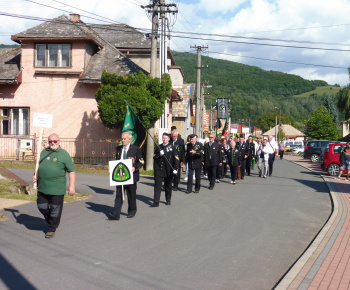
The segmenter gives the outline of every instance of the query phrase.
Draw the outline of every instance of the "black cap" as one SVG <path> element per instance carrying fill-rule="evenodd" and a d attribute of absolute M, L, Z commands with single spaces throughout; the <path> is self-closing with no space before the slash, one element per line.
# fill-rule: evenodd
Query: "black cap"
<path fill-rule="evenodd" d="M 170 134 L 169 134 L 165 132 L 164 131 L 163 136 L 167 136 L 167 137 L 171 138 Z"/>
<path fill-rule="evenodd" d="M 193 138 L 197 138 L 197 135 L 195 134 L 191 134 L 190 136 L 191 140 Z"/>
<path fill-rule="evenodd" d="M 178 128 L 176 126 L 172 126 L 171 129 L 172 132 L 175 128 L 176 129 Z"/>

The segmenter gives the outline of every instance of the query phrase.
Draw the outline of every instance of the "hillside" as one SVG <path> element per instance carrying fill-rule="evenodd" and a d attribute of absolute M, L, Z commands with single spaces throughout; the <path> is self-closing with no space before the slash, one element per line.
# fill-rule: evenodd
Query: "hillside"
<path fill-rule="evenodd" d="M 207 108 L 218 98 L 229 98 L 232 119 L 237 120 L 242 118 L 249 119 L 254 122 L 261 114 L 272 111 L 276 107 L 281 108 L 284 114 L 291 116 L 302 126 L 308 118 L 311 113 L 322 104 L 323 95 L 326 91 L 329 93 L 334 94 L 339 90 L 338 86 L 331 89 L 325 81 L 319 80 L 310 81 L 304 79 L 299 76 L 273 71 L 266 71 L 256 67 L 225 60 L 210 58 L 212 57 L 202 56 L 202 66 L 208 66 L 208 69 L 202 69 L 202 81 L 208 80 L 212 88 L 205 91 L 211 95 L 205 96 L 205 101 Z M 181 53 L 172 51 L 177 65 L 181 66 L 184 72 L 184 82 L 196 83 L 196 71 L 197 55 L 190 53 Z M 316 90 L 314 93 L 307 94 L 311 91 Z M 326 87 L 325 91 L 319 88 Z"/>

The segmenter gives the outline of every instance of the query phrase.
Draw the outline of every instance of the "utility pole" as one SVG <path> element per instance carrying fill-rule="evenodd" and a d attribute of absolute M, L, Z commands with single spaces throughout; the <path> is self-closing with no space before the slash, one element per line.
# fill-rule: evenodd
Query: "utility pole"
<path fill-rule="evenodd" d="M 152 15 L 152 30 L 151 51 L 150 70 L 150 74 L 153 78 L 158 77 L 160 78 L 163 73 L 165 72 L 167 56 L 166 27 L 166 22 L 165 13 L 177 13 L 177 10 L 172 10 L 171 7 L 176 7 L 176 4 L 165 4 L 165 0 L 153 0 L 153 2 L 146 6 L 141 6 L 141 8 L 146 9 L 146 11 Z M 153 170 L 154 143 L 154 122 L 148 130 L 149 135 L 147 138 L 146 166 L 146 170 Z M 158 38 L 159 34 L 161 38 L 159 53 L 160 58 L 159 75 L 157 75 L 158 45 Z M 158 32 L 159 30 L 159 19 L 158 14 L 160 13 L 161 22 L 160 35 Z M 165 117 L 161 116 L 166 124 L 166 110 L 165 112 Z"/>
<path fill-rule="evenodd" d="M 196 93 L 197 91 L 196 98 L 196 107 L 195 126 L 195 132 L 199 138 L 201 138 L 200 129 L 200 124 L 201 120 L 200 113 L 201 115 L 203 109 L 201 105 L 201 69 L 203 68 L 201 65 L 201 53 L 202 49 L 206 49 L 209 47 L 195 46 L 190 46 L 190 48 L 196 48 L 197 50 L 197 74 Z"/>

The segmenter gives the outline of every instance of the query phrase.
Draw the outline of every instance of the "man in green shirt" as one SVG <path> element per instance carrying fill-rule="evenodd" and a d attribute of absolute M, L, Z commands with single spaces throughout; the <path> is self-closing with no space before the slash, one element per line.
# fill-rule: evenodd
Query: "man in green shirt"
<path fill-rule="evenodd" d="M 39 210 L 43 215 L 48 225 L 48 230 L 44 238 L 53 238 L 56 230 L 60 222 L 63 206 L 64 196 L 66 193 L 66 174 L 68 171 L 69 180 L 68 195 L 75 195 L 75 175 L 73 163 L 71 158 L 67 151 L 66 151 L 60 147 L 60 140 L 58 134 L 51 134 L 48 138 L 49 147 L 43 150 L 40 155 L 38 172 L 37 173 L 37 178 L 33 175 L 33 182 L 38 184 L 38 191 L 37 206 Z"/>

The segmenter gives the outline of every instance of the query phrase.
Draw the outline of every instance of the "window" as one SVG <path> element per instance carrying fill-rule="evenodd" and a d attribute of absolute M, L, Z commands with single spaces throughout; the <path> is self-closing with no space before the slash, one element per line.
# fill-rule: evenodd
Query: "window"
<path fill-rule="evenodd" d="M 70 62 L 71 54 L 71 44 L 36 44 L 36 54 L 35 67 L 62 67 L 66 68 L 71 66 L 71 60 Z"/>
<path fill-rule="evenodd" d="M 1 121 L 0 125 L 1 132 L 0 130 L 1 135 L 29 135 L 29 108 L 0 108 L 1 114 Z"/>
<path fill-rule="evenodd" d="M 341 153 L 342 146 L 340 145 L 334 145 L 334 149 L 333 147 L 334 153 L 339 154 Z"/>

